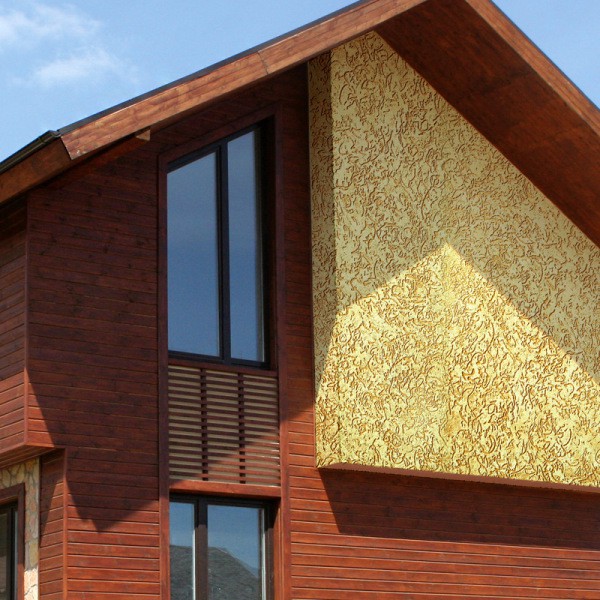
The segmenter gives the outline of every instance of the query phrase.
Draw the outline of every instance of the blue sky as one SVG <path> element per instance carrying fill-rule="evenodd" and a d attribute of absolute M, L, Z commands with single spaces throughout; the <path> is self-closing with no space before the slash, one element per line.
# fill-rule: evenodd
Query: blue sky
<path fill-rule="evenodd" d="M 264 0 L 223 0 L 219 3 L 201 0 L 30 0 L 0 0 L 0 161 L 49 129 L 55 129 L 176 79 L 351 4 L 343 0 L 309 0 L 276 2 Z M 600 0 L 495 0 L 517 24 L 596 104 L 600 106 Z"/>

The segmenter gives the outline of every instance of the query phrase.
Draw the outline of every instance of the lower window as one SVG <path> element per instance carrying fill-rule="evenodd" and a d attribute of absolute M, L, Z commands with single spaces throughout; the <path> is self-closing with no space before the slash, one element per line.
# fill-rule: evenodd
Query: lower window
<path fill-rule="evenodd" d="M 271 528 L 272 515 L 268 503 L 205 497 L 173 497 L 170 506 L 170 548 L 171 600 L 267 600 L 271 598 Z"/>
<path fill-rule="evenodd" d="M 0 507 L 0 600 L 14 600 L 17 596 L 17 505 L 4 505 Z"/>

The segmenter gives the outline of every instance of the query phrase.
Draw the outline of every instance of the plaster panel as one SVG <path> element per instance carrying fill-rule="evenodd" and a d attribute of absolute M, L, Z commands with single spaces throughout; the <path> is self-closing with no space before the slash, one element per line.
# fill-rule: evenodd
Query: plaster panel
<path fill-rule="evenodd" d="M 538 482 L 599 486 L 600 477 L 600 250 L 515 168 L 373 32 L 310 62 L 311 168 L 313 227 L 313 289 L 315 346 L 317 466 L 344 465 L 404 469 L 469 476 L 497 477 Z"/>

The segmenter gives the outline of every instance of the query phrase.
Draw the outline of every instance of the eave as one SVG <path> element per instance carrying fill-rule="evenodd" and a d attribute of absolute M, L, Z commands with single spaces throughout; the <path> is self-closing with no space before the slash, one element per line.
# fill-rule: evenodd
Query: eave
<path fill-rule="evenodd" d="M 141 131 L 155 131 L 230 94 L 289 69 L 368 31 L 375 30 L 467 119 L 596 243 L 600 246 L 600 111 L 488 0 L 365 0 L 294 32 L 150 93 L 60 130 L 37 149 L 29 146 L 0 164 L 0 202 L 22 193 L 67 170 L 73 165 L 133 138 Z"/>

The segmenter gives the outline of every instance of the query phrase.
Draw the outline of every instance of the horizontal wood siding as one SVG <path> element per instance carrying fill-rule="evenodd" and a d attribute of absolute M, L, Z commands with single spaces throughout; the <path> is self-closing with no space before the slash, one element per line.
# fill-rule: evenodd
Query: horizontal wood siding
<path fill-rule="evenodd" d="M 90 164 L 76 176 L 64 176 L 31 193 L 29 231 L 29 371 L 28 443 L 65 448 L 64 488 L 45 486 L 44 495 L 57 505 L 57 495 L 64 494 L 63 512 L 65 556 L 64 567 L 57 567 L 58 546 L 47 545 L 42 556 L 43 592 L 53 599 L 63 569 L 69 600 L 145 599 L 161 597 L 161 541 L 168 545 L 168 532 L 161 531 L 161 493 L 168 493 L 168 481 L 159 482 L 159 405 L 158 197 L 160 156 L 176 147 L 224 136 L 265 117 L 298 96 L 297 81 L 304 85 L 304 68 L 239 94 L 156 133 L 148 143 L 109 163 Z M 58 513 L 46 519 L 47 527 L 59 527 Z"/>
<path fill-rule="evenodd" d="M 591 494 L 383 474 L 315 469 L 311 317 L 310 217 L 307 184 L 308 163 L 304 120 L 299 117 L 295 127 L 289 127 L 283 150 L 286 165 L 285 178 L 285 313 L 280 345 L 280 385 L 286 429 L 282 489 L 289 490 L 289 497 L 282 498 L 284 538 L 290 546 L 283 549 L 286 599 L 370 599 L 559 598 L 563 599 L 600 598 L 600 514 L 597 494 Z"/>
<path fill-rule="evenodd" d="M 159 593 L 159 548 L 157 294 L 157 242 L 156 155 L 144 148 L 94 170 L 85 171 L 81 179 L 59 180 L 30 194 L 29 251 L 29 371 L 28 440 L 31 445 L 42 444 L 66 449 L 64 514 L 52 513 L 49 526 L 64 522 L 66 552 L 64 570 L 69 600 L 98 600 L 108 598 L 157 598 Z M 60 546 L 49 545 L 44 549 L 42 570 L 49 599 L 58 593 L 61 567 L 56 564 Z M 55 502 L 64 490 L 55 488 Z"/>
<path fill-rule="evenodd" d="M 65 580 L 66 540 L 65 503 L 66 497 L 64 475 L 65 465 L 63 452 L 59 451 L 40 457 L 40 510 L 39 555 L 39 591 L 41 600 L 61 600 L 66 597 Z"/>
<path fill-rule="evenodd" d="M 25 265 L 26 257 L 25 244 L 26 210 L 24 202 L 12 203 L 0 209 L 0 453 L 23 442 L 24 438 L 24 385 L 25 337 Z"/>

